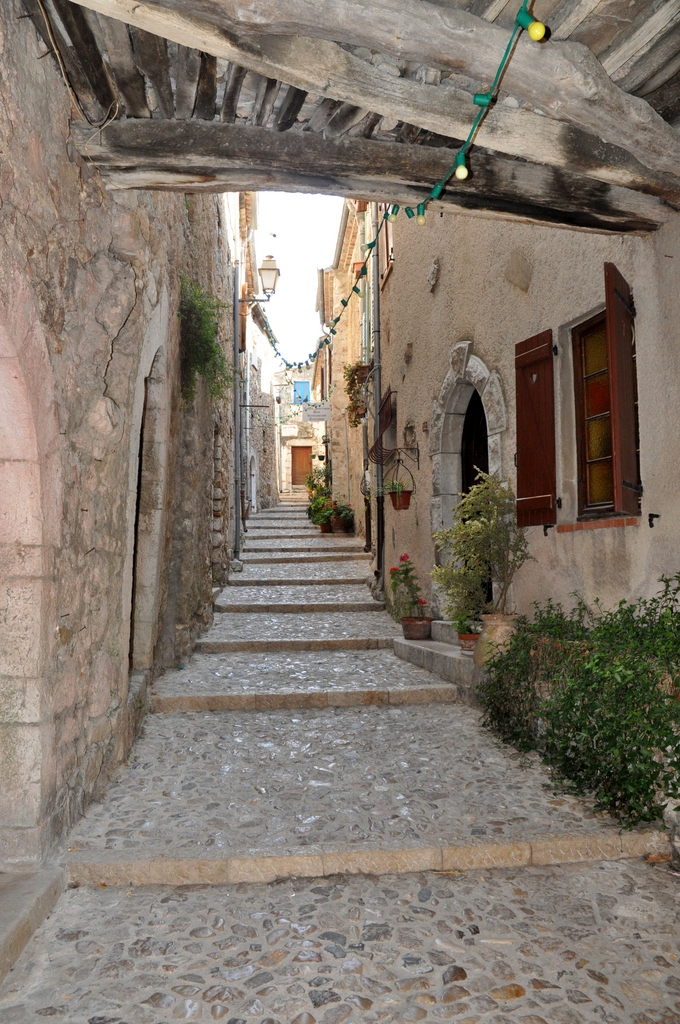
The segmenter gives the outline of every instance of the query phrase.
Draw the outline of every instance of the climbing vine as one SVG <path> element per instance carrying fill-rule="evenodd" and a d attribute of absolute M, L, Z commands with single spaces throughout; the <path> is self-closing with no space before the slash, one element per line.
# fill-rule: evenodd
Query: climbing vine
<path fill-rule="evenodd" d="M 215 296 L 183 276 L 181 282 L 180 304 L 178 314 L 181 321 L 180 335 L 181 345 L 181 389 L 185 401 L 192 402 L 195 395 L 197 375 L 205 379 L 212 397 L 219 398 L 234 379 L 219 341 L 219 329 L 221 312 L 228 307 Z"/>

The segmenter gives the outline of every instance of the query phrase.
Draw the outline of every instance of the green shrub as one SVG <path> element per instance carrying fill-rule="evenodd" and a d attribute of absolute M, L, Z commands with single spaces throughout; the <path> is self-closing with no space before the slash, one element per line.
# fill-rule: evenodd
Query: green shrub
<path fill-rule="evenodd" d="M 219 398 L 234 380 L 218 338 L 221 311 L 227 307 L 214 296 L 183 276 L 181 283 L 179 315 L 181 322 L 180 334 L 181 344 L 181 382 L 182 394 L 187 403 L 194 400 L 197 374 L 205 379 L 212 397 Z"/>
<path fill-rule="evenodd" d="M 553 603 L 538 607 L 533 621 L 520 617 L 517 632 L 504 651 L 497 653 L 487 664 L 488 676 L 479 691 L 487 725 L 521 749 L 539 748 L 560 777 L 577 791 L 595 796 L 596 808 L 616 814 L 625 825 L 661 818 L 665 797 L 680 797 L 680 575 L 661 579 L 662 591 L 653 599 L 620 603 L 613 611 L 589 610 L 582 602 L 569 614 Z"/>

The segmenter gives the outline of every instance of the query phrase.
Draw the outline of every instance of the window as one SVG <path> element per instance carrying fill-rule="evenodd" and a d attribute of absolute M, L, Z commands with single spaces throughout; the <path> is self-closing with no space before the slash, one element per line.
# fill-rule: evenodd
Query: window
<path fill-rule="evenodd" d="M 310 400 L 310 381 L 295 381 L 293 385 L 293 400 L 294 404 L 308 403 Z"/>
<path fill-rule="evenodd" d="M 553 344 L 552 331 L 548 330 L 515 345 L 515 366 L 517 429 L 515 461 L 517 469 L 517 520 L 521 527 L 555 524 L 556 520 L 556 479 Z"/>
<path fill-rule="evenodd" d="M 579 326 L 573 333 L 573 351 L 578 468 L 579 517 L 590 518 L 618 513 L 639 514 L 640 495 L 636 368 L 631 290 L 612 263 L 605 266 L 607 308 L 604 313 Z"/>
<path fill-rule="evenodd" d="M 379 223 L 383 224 L 379 237 L 379 265 L 380 287 L 383 288 L 392 269 L 394 262 L 393 231 L 393 226 L 391 222 L 384 219 L 384 215 L 387 209 L 387 204 L 379 204 Z"/>

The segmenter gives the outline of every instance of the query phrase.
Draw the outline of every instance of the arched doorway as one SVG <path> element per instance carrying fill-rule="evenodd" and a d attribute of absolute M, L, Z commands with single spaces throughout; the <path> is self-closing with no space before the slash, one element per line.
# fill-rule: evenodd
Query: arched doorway
<path fill-rule="evenodd" d="M 478 391 L 474 389 L 469 401 L 463 425 L 461 448 L 461 494 L 467 494 L 476 481 L 478 470 L 488 474 L 489 461 L 488 454 L 488 436 L 486 416 L 481 398 Z"/>

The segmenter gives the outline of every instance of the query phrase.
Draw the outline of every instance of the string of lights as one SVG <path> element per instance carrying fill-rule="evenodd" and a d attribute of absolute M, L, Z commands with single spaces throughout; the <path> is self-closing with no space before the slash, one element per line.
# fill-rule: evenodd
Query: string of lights
<path fill-rule="evenodd" d="M 492 104 L 496 100 L 502 76 L 509 62 L 521 32 L 525 30 L 533 41 L 540 42 L 546 34 L 546 25 L 535 19 L 528 9 L 529 0 L 524 0 L 516 16 L 512 32 L 490 88 L 487 92 L 473 94 L 473 103 L 480 108 L 474 119 L 467 137 L 457 151 L 454 161 L 446 173 L 433 187 L 428 197 L 415 208 L 406 205 L 404 212 L 408 219 L 415 219 L 419 227 L 426 224 L 426 211 L 429 204 L 439 198 L 452 177 L 462 182 L 469 177 L 469 170 L 467 162 L 468 152 L 478 129 Z M 374 238 L 361 246 L 365 256 L 351 290 L 346 297 L 340 300 L 342 309 L 339 314 L 330 321 L 328 332 L 321 337 L 314 352 L 304 362 L 290 363 L 281 355 L 274 335 L 263 313 L 269 339 L 275 351 L 285 364 L 287 369 L 301 369 L 311 367 L 325 345 L 330 347 L 343 314 L 354 294 L 363 295 L 361 284 L 368 273 L 368 263 L 386 221 L 396 222 L 401 205 L 394 203 L 388 205 Z"/>

